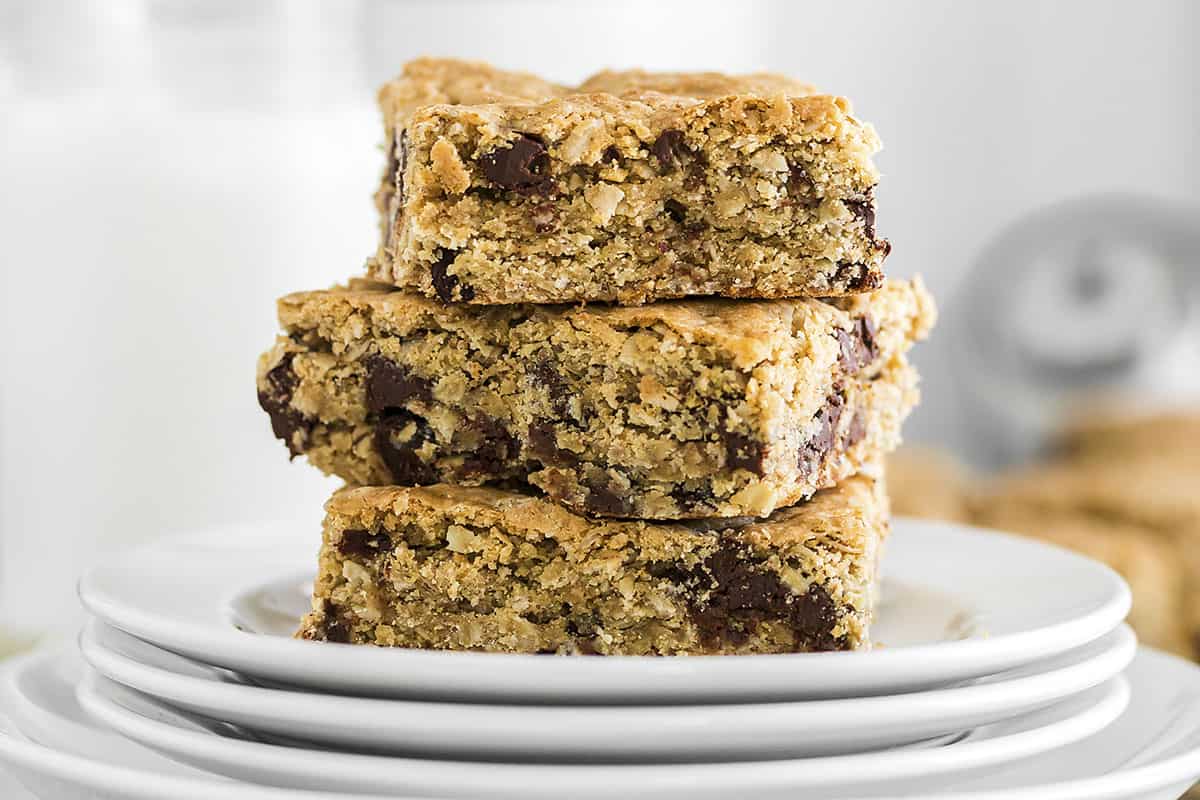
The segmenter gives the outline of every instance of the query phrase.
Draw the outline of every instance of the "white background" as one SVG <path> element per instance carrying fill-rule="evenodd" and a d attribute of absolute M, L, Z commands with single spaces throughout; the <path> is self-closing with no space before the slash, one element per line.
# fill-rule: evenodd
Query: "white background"
<path fill-rule="evenodd" d="M 230 2 L 0 2 L 0 583 L 0 616 L 11 629 L 61 626 L 74 614 L 73 578 L 99 554 L 167 531 L 234 519 L 308 515 L 315 549 L 318 504 L 335 485 L 300 461 L 290 465 L 254 400 L 254 359 L 275 334 L 273 299 L 286 291 L 327 286 L 359 270 L 376 234 L 370 197 L 380 166 L 373 88 L 409 57 L 426 54 L 480 58 L 571 82 L 600 67 L 784 71 L 849 97 L 884 138 L 879 228 L 895 245 L 888 267 L 897 275 L 921 272 L 947 307 L 976 255 L 1007 223 L 1051 202 L 1110 190 L 1133 191 L 1188 210 L 1200 200 L 1200 59 L 1196 52 L 1200 5 L 1183 0 L 1128 2 L 747 2 Z M 942 341 L 934 340 L 916 356 L 926 378 L 926 401 L 909 426 L 910 437 L 968 446 Z"/>

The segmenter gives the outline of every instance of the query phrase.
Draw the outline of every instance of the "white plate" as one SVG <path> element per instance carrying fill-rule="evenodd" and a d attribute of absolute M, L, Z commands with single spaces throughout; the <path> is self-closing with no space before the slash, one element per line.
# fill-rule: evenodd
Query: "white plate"
<path fill-rule="evenodd" d="M 984 771 L 988 776 L 957 782 L 942 775 L 925 782 L 907 781 L 882 787 L 868 796 L 960 800 L 1174 800 L 1200 772 L 1200 671 L 1193 665 L 1143 648 L 1127 672 L 1134 698 L 1124 713 L 1099 733 L 1046 754 Z M 158 756 L 102 726 L 82 711 L 72 694 L 81 666 L 74 652 L 42 652 L 12 660 L 0 667 L 0 686 L 29 685 L 40 696 L 62 700 L 39 711 L 67 724 L 42 726 L 64 732 L 79 725 L 84 732 L 31 744 L 14 732 L 11 737 L 0 733 L 0 765 L 18 774 L 29 785 L 38 787 L 40 800 L 78 800 L 83 797 L 111 800 L 211 800 L 351 800 L 350 796 L 261 788 L 241 783 L 193 780 L 176 776 L 186 768 Z M 0 728 L 12 731 L 3 716 L 10 712 L 5 693 L 0 693 Z M 141 765 L 144 758 L 155 758 L 163 767 L 149 770 Z M 92 756 L 89 751 L 102 745 L 106 752 Z"/>
<path fill-rule="evenodd" d="M 85 668 L 72 647 L 48 649 L 5 661 L 0 670 L 0 767 L 13 775 L 40 800 L 214 800 L 356 800 L 352 795 L 253 786 L 180 764 L 99 725 L 78 706 L 73 694 Z"/>
<path fill-rule="evenodd" d="M 370 795 L 412 794 L 479 800 L 498 798 L 630 798 L 686 795 L 691 798 L 796 796 L 798 790 L 845 794 L 883 785 L 894 791 L 905 780 L 939 777 L 1028 757 L 1096 733 L 1122 713 L 1128 701 L 1128 684 L 1122 676 L 1057 705 L 971 734 L 953 744 L 818 758 L 678 764 L 531 764 L 454 760 L 430 760 L 347 753 L 266 742 L 229 726 L 176 711 L 92 672 L 80 684 L 76 694 L 81 706 L 114 730 L 180 761 L 238 779 L 275 786 L 349 791 Z"/>
<path fill-rule="evenodd" d="M 967 686 L 892 696 L 752 704 L 644 706 L 531 706 L 422 702 L 301 693 L 228 682 L 225 675 L 93 621 L 79 641 L 84 658 L 104 676 L 182 709 L 257 732 L 309 741 L 330 747 L 367 752 L 489 760 L 653 763 L 835 755 L 911 744 L 1012 718 L 1097 686 L 1121 672 L 1135 656 L 1136 639 L 1127 626 L 1063 656 Z"/>
<path fill-rule="evenodd" d="M 349 694 L 514 702 L 607 703 L 735 702 L 884 694 L 942 686 L 1012 668 L 1074 649 L 1111 631 L 1126 615 L 1131 600 L 1125 583 L 1106 566 L 1061 549 L 1019 537 L 946 524 L 897 519 L 885 562 L 884 600 L 873 635 L 883 646 L 872 652 L 750 656 L 561 658 L 545 656 L 405 650 L 300 641 L 289 638 L 308 605 L 308 582 L 315 567 L 313 532 L 290 524 L 246 524 L 161 540 L 95 568 L 80 581 L 80 595 L 88 610 L 116 627 L 178 653 L 264 680 Z"/>

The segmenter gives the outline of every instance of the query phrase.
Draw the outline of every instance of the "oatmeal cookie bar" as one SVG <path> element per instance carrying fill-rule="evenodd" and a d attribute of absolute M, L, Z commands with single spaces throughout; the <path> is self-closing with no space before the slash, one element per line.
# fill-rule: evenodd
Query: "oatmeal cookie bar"
<path fill-rule="evenodd" d="M 890 524 L 881 482 L 860 475 L 763 520 L 742 518 L 681 522 L 620 521 L 582 517 L 533 496 L 500 490 L 446 486 L 343 489 L 329 501 L 311 611 L 297 634 L 306 639 L 406 647 L 531 653 L 628 654 L 772 653 L 867 648 L 880 546 Z"/>
<path fill-rule="evenodd" d="M 638 307 L 456 306 L 369 284 L 282 297 L 278 311 L 285 332 L 258 362 L 258 395 L 278 438 L 323 470 L 358 485 L 480 484 L 526 480 L 580 514 L 657 519 L 770 514 L 846 477 L 898 444 L 901 421 L 917 401 L 916 375 L 904 354 L 931 327 L 934 310 L 921 282 L 892 282 L 874 293 L 824 301 L 813 299 L 754 302 L 688 299 Z"/>
<path fill-rule="evenodd" d="M 874 190 L 878 175 L 871 158 L 880 145 L 872 128 L 854 118 L 846 99 L 813 93 L 812 87 L 775 75 L 602 73 L 571 89 L 475 64 L 421 60 L 381 91 L 389 154 L 386 183 L 378 198 L 385 213 L 383 242 L 368 266 L 370 277 L 450 302 L 490 303 L 612 301 L 632 304 L 695 295 L 765 298 L 841 295 L 878 288 L 889 243 L 876 236 Z"/>
<path fill-rule="evenodd" d="M 975 518 L 980 524 L 1003 525 L 1018 511 L 1042 520 L 1045 528 L 1053 531 L 1056 520 L 1073 517 L 1100 527 L 1115 526 L 1141 531 L 1144 536 L 1162 543 L 1171 550 L 1175 564 L 1183 571 L 1181 624 L 1189 631 L 1195 656 L 1200 653 L 1200 503 L 1195 469 L 1181 468 L 1175 460 L 1131 456 L 1125 459 L 1063 462 L 1024 468 L 990 482 L 973 500 Z M 1158 590 L 1165 596 L 1171 590 L 1165 585 Z"/>

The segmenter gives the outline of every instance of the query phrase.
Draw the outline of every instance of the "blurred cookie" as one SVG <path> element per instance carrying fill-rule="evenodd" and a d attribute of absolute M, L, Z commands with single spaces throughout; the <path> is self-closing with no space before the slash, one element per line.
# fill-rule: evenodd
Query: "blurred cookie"
<path fill-rule="evenodd" d="M 893 514 L 898 515 L 963 522 L 968 520 L 967 504 L 969 477 L 966 468 L 946 452 L 929 448 L 905 446 L 892 454 L 885 460 Z"/>
<path fill-rule="evenodd" d="M 1099 518 L 1059 511 L 1051 512 L 1011 504 L 998 499 L 996 503 L 980 511 L 976 518 L 977 524 L 1032 537 L 1066 548 L 1107 564 L 1124 577 L 1131 589 L 1134 603 L 1128 620 L 1143 643 L 1189 657 L 1192 653 L 1190 622 L 1187 617 L 1184 593 L 1187 568 L 1176 559 L 1174 548 L 1160 537 L 1139 527 L 1107 521 Z"/>

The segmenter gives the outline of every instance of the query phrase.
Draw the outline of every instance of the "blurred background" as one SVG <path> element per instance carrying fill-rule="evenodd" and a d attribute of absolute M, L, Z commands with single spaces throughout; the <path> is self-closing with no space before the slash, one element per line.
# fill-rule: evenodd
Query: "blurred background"
<path fill-rule="evenodd" d="M 295 516 L 313 520 L 333 483 L 302 463 L 286 464 L 254 397 L 254 361 L 275 335 L 274 299 L 285 292 L 330 285 L 359 270 L 377 235 L 371 198 L 382 164 L 374 89 L 408 59 L 423 54 L 477 58 L 573 83 L 600 67 L 787 72 L 849 98 L 882 135 L 879 230 L 895 245 L 887 266 L 894 275 L 923 274 L 945 311 L 940 329 L 917 353 L 926 399 L 906 429 L 911 447 L 891 467 L 897 510 L 1004 527 L 1059 541 L 1114 563 L 1134 583 L 1139 630 L 1150 641 L 1190 654 L 1200 619 L 1200 421 L 1200 177 L 1200 4 L 1184 0 L 965 3 L 946 0 L 672 2 L 184 0 L 0 0 L 0 617 L 12 638 L 65 629 L 76 621 L 73 580 L 97 555 L 164 533 L 233 520 Z"/>

